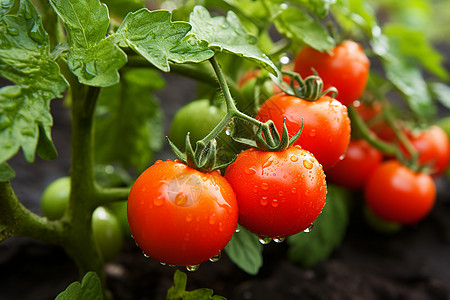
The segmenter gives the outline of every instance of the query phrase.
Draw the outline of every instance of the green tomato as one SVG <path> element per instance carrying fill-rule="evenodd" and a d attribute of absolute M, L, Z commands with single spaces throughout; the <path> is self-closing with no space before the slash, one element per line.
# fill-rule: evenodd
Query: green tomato
<path fill-rule="evenodd" d="M 190 132 L 190 140 L 193 147 L 195 150 L 195 143 L 199 140 L 203 139 L 221 120 L 226 114 L 225 110 L 220 107 L 212 105 L 208 99 L 199 99 L 191 102 L 181 108 L 174 117 L 170 128 L 169 137 L 171 141 L 183 151 L 185 147 L 185 141 L 187 133 Z M 226 134 L 224 129 L 216 139 L 217 141 L 217 148 L 219 149 L 223 147 L 223 151 L 218 152 L 229 157 L 240 151 L 239 146 Z"/>
<path fill-rule="evenodd" d="M 120 201 L 109 204 L 107 208 L 115 215 L 120 225 L 122 231 L 125 237 L 131 237 L 131 233 L 128 222 L 127 213 L 127 201 Z"/>
<path fill-rule="evenodd" d="M 123 241 L 123 235 L 119 221 L 116 217 L 111 211 L 104 207 L 99 206 L 95 209 L 93 213 L 92 220 L 92 227 L 94 238 L 102 254 L 104 261 L 109 261 L 115 258 L 119 254 L 122 249 Z"/>
<path fill-rule="evenodd" d="M 44 191 L 41 198 L 41 210 L 44 216 L 51 220 L 55 220 L 60 219 L 63 215 L 66 209 L 69 197 L 70 191 L 70 177 L 62 177 L 50 183 Z"/>

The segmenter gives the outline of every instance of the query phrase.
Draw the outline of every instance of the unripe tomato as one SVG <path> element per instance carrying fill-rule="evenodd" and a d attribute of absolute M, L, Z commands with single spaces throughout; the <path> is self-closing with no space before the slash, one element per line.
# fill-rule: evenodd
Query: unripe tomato
<path fill-rule="evenodd" d="M 345 157 L 328 170 L 326 172 L 327 178 L 332 182 L 348 189 L 356 190 L 363 188 L 367 180 L 372 173 L 379 165 L 382 162 L 383 156 L 378 150 L 374 148 L 366 141 L 361 139 L 351 141 L 345 153 Z"/>
<path fill-rule="evenodd" d="M 335 98 L 345 105 L 348 105 L 359 98 L 366 86 L 368 78 L 370 63 L 362 48 L 358 43 L 348 40 L 346 40 L 335 47 L 331 49 L 331 53 L 321 52 L 308 46 L 302 48 L 295 58 L 294 71 L 305 77 L 312 75 L 317 72 L 324 82 L 324 90 L 332 86 L 336 87 L 339 95 Z"/>
<path fill-rule="evenodd" d="M 180 162 L 168 160 L 164 162 L 158 161 L 142 173 L 132 186 L 128 200 L 128 219 L 131 231 L 135 241 L 145 254 L 163 263 L 184 266 L 197 265 L 217 255 L 228 243 L 237 227 L 238 209 L 235 195 L 229 183 L 218 172 L 202 173 Z"/>
<path fill-rule="evenodd" d="M 48 185 L 44 191 L 41 198 L 41 211 L 48 219 L 52 220 L 56 220 L 61 218 L 66 210 L 70 192 L 70 177 L 62 177 L 57 179 Z"/>
<path fill-rule="evenodd" d="M 423 173 L 416 173 L 399 162 L 395 160 L 391 160 L 383 163 L 375 170 L 369 178 L 365 187 L 365 200 L 368 206 L 375 215 L 384 220 L 406 225 L 416 223 L 425 218 L 431 210 L 435 202 L 436 194 L 436 188 L 433 180 L 430 175 Z"/>
<path fill-rule="evenodd" d="M 325 175 L 321 166 L 311 153 L 298 146 L 292 146 L 285 150 L 278 152 L 268 152 L 251 149 L 241 152 L 236 159 L 226 170 L 225 177 L 231 185 L 236 193 L 239 209 L 239 223 L 248 230 L 261 237 L 278 238 L 286 237 L 307 229 L 318 216 L 325 205 L 326 189 Z"/>
<path fill-rule="evenodd" d="M 315 101 L 309 101 L 282 93 L 275 95 L 264 102 L 259 111 L 256 118 L 264 122 L 272 119 L 278 131 L 282 133 L 283 120 L 284 120 L 290 136 L 295 134 L 302 128 L 302 118 L 304 122 L 303 132 L 295 143 L 313 154 L 326 170 L 336 163 L 345 152 L 349 143 L 351 130 L 350 123 L 346 106 L 335 100 L 327 96 L 322 97 Z"/>
<path fill-rule="evenodd" d="M 116 217 L 111 211 L 104 207 L 99 206 L 95 209 L 92 216 L 92 227 L 94 239 L 98 246 L 101 251 L 102 255 L 104 261 L 109 261 L 115 258 L 119 254 L 122 249 L 123 241 L 123 235 L 121 227 L 119 222 Z"/>

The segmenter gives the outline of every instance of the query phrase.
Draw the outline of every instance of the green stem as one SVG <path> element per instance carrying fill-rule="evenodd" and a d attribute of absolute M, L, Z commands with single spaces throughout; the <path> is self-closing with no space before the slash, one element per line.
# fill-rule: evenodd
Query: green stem
<path fill-rule="evenodd" d="M 352 125 L 353 125 L 367 142 L 374 147 L 384 153 L 392 155 L 397 155 L 397 151 L 396 147 L 391 144 L 385 142 L 376 137 L 367 126 L 363 120 L 352 106 L 348 106 L 348 112 L 350 117 L 352 121 Z"/>
<path fill-rule="evenodd" d="M 95 206 L 99 206 L 107 204 L 113 202 L 117 201 L 126 200 L 130 191 L 130 188 L 126 187 L 122 188 L 121 187 L 113 188 L 102 188 L 97 186 L 96 189 L 95 194 L 96 192 L 95 201 Z"/>
<path fill-rule="evenodd" d="M 14 236 L 23 236 L 33 238 L 48 243 L 62 245 L 64 240 L 64 233 L 63 224 L 59 221 L 50 221 L 33 213 L 21 204 L 14 192 L 9 182 L 0 182 L 0 242 Z"/>

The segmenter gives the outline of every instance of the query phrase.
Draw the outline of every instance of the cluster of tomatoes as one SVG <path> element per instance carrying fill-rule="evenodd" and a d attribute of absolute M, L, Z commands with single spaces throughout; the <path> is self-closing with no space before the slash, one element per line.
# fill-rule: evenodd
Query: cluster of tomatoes
<path fill-rule="evenodd" d="M 294 144 L 280 151 L 264 151 L 254 148 L 238 151 L 235 161 L 227 167 L 223 175 L 219 171 L 201 172 L 176 160 L 158 161 L 141 174 L 132 187 L 128 200 L 128 219 L 131 232 L 136 242 L 145 254 L 165 264 L 195 266 L 209 259 L 214 260 L 230 240 L 239 222 L 243 227 L 259 236 L 261 241 L 269 240 L 282 241 L 285 237 L 308 229 L 324 208 L 327 190 L 325 176 L 331 181 L 351 189 L 365 189 L 366 201 L 371 211 L 378 217 L 387 221 L 409 224 L 419 221 L 431 210 L 435 197 L 435 189 L 433 181 L 429 174 L 412 170 L 393 158 L 383 161 L 383 155 L 364 140 L 352 139 L 348 108 L 360 97 L 366 86 L 370 64 L 360 45 L 352 41 L 344 41 L 328 53 L 322 53 L 306 46 L 296 56 L 293 71 L 305 78 L 311 75 L 321 76 L 325 90 L 333 85 L 339 92 L 336 98 L 328 93 L 321 94 L 312 100 L 278 91 L 263 103 L 258 109 L 255 118 L 263 122 L 271 120 L 280 133 L 286 127 L 289 135 L 293 136 L 301 129 L 301 134 Z M 225 114 L 225 110 L 210 105 L 209 99 L 190 102 L 178 112 L 172 124 L 171 139 L 182 144 L 187 131 L 198 140 L 209 133 Z M 436 160 L 437 153 L 427 153 L 420 141 L 429 140 L 438 135 L 436 128 L 432 127 L 418 136 L 411 134 L 411 142 L 420 153 L 419 163 L 432 163 L 431 169 L 438 175 L 447 166 L 449 148 L 447 139 L 446 146 L 433 146 L 445 153 L 445 161 Z M 227 136 L 218 138 L 218 143 Z"/>

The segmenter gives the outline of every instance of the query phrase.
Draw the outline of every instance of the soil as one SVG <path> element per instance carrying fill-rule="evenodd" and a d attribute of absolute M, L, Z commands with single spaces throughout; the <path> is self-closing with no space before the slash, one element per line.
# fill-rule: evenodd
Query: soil
<path fill-rule="evenodd" d="M 287 243 L 264 245 L 264 265 L 256 276 L 248 275 L 233 264 L 224 253 L 218 263 L 203 263 L 197 272 L 188 272 L 188 290 L 199 288 L 212 288 L 215 294 L 232 299 L 365 299 L 398 299 L 417 300 L 426 299 L 441 300 L 450 299 L 450 189 L 448 180 L 438 179 L 439 198 L 436 205 L 429 217 L 416 226 L 405 228 L 397 234 L 385 235 L 377 233 L 369 228 L 357 213 L 353 215 L 344 241 L 328 260 L 312 268 L 304 268 L 287 261 Z M 52 299 L 72 282 L 79 279 L 76 267 L 61 248 L 26 238 L 13 238 L 0 245 L 0 300 L 37 300 Z M 120 255 L 106 266 L 108 286 L 116 300 L 164 299 L 167 289 L 171 286 L 174 269 L 144 257 L 138 247 L 129 239 Z M 56 178 L 68 174 L 70 163 L 70 116 L 60 100 L 54 100 L 51 105 L 54 116 L 53 138 L 60 155 L 56 160 L 48 162 L 37 159 L 33 165 L 27 164 L 19 153 L 10 163 L 18 174 L 12 184 L 23 203 L 34 212 L 39 213 L 39 196 L 46 185 Z M 169 104 L 162 100 L 166 115 L 166 120 L 170 120 L 178 105 Z"/>

